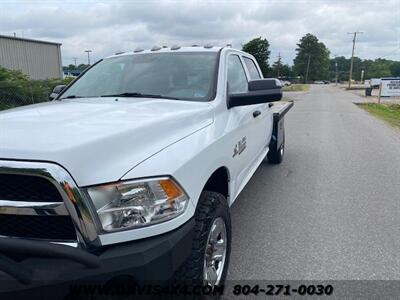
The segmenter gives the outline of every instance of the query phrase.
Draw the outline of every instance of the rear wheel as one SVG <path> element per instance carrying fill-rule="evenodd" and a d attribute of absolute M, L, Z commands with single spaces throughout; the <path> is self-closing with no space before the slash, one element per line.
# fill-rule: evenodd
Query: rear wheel
<path fill-rule="evenodd" d="M 185 264 L 178 273 L 176 277 L 179 281 L 183 281 L 188 284 L 219 286 L 224 284 L 226 278 L 229 261 L 231 245 L 231 224 L 228 205 L 225 197 L 219 193 L 208 191 L 204 191 L 201 195 L 195 215 L 195 221 L 194 236 L 192 244 L 192 252 Z"/>
<path fill-rule="evenodd" d="M 274 145 L 271 145 L 270 149 L 267 155 L 268 161 L 273 164 L 280 164 L 283 160 L 285 149 L 285 131 L 283 131 L 283 138 L 282 143 L 279 148 Z"/>

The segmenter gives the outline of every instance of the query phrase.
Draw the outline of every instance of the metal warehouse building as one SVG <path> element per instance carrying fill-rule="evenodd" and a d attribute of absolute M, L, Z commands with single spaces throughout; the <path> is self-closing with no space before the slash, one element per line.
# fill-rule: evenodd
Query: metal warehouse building
<path fill-rule="evenodd" d="M 16 37 L 0 35 L 0 66 L 14 70 L 20 70 L 32 79 L 63 78 L 60 43 L 56 43 L 38 40 Z"/>

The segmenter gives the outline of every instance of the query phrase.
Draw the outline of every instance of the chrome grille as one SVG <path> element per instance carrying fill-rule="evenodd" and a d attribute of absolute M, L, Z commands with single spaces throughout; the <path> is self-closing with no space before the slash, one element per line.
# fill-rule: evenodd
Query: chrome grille
<path fill-rule="evenodd" d="M 98 234 L 95 219 L 97 217 L 91 203 L 81 191 L 69 173 L 62 167 L 56 164 L 47 162 L 19 161 L 0 159 L 0 235 L 6 236 L 41 239 L 53 241 L 62 241 L 84 247 L 99 247 Z"/>
<path fill-rule="evenodd" d="M 53 183 L 43 177 L 18 174 L 3 174 L 0 174 L 0 236 L 40 239 L 55 241 L 71 241 L 76 240 L 76 233 L 71 219 L 65 207 L 62 196 Z"/>
<path fill-rule="evenodd" d="M 62 198 L 60 194 L 57 190 L 55 186 L 49 181 L 41 177 L 35 176 L 20 175 L 8 174 L 0 174 L 0 200 L 18 201 L 31 202 L 63 202 Z"/>

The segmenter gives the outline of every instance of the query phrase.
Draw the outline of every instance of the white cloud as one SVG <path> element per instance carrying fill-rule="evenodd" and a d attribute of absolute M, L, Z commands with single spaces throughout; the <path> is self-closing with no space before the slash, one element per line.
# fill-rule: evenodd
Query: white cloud
<path fill-rule="evenodd" d="M 23 34 L 27 37 L 57 41 L 62 43 L 62 55 L 65 64 L 72 63 L 72 57 L 78 57 L 80 62 L 86 62 L 85 49 L 92 49 L 95 60 L 118 51 L 129 51 L 139 46 L 147 48 L 155 44 L 165 45 L 180 44 L 184 45 L 212 43 L 216 45 L 231 43 L 236 47 L 254 37 L 263 36 L 269 40 L 272 52 L 271 61 L 275 60 L 279 51 L 285 62 L 291 63 L 295 55 L 296 44 L 303 35 L 309 32 L 314 34 L 330 49 L 332 54 L 350 56 L 352 37 L 347 32 L 361 29 L 365 33 L 359 36 L 356 49 L 356 55 L 365 58 L 374 58 L 391 53 L 388 58 L 400 60 L 400 51 L 392 51 L 400 47 L 400 0 L 376 1 L 313 0 L 285 1 L 150 1 L 53 1 L 18 1 L 8 2 L 3 0 L 0 9 L 0 34 Z"/>

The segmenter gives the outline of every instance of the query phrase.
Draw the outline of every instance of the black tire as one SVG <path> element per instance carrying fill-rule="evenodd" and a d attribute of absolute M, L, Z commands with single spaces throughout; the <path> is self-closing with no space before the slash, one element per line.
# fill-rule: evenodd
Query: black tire
<path fill-rule="evenodd" d="M 196 210 L 194 218 L 195 220 L 194 235 L 192 245 L 192 251 L 186 262 L 177 273 L 174 281 L 187 284 L 202 285 L 204 284 L 203 275 L 205 254 L 208 237 L 214 220 L 220 217 L 225 221 L 226 234 L 226 254 L 221 279 L 218 285 L 223 285 L 225 281 L 229 264 L 229 260 L 231 247 L 231 223 L 227 199 L 222 194 L 209 191 L 203 191 L 200 197 Z"/>
<path fill-rule="evenodd" d="M 270 149 L 267 155 L 268 161 L 273 164 L 280 164 L 283 160 L 285 149 L 285 131 L 283 131 L 283 138 L 281 146 L 279 148 L 274 145 L 271 145 Z"/>

